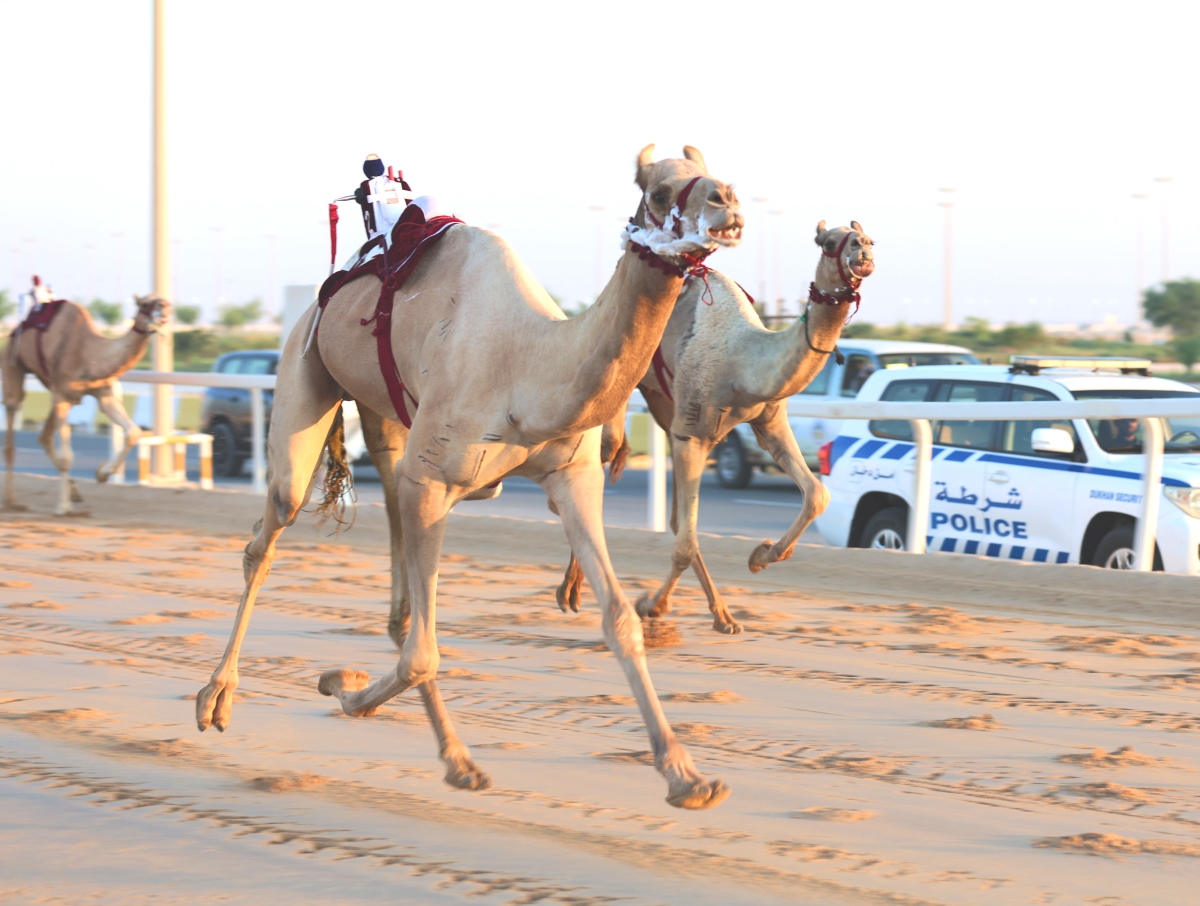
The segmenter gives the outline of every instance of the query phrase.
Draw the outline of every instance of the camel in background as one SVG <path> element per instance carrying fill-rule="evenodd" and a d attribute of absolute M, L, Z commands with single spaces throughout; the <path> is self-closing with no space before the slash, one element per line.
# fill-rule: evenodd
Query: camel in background
<path fill-rule="evenodd" d="M 729 794 L 724 783 L 703 778 L 668 724 L 649 677 L 639 616 L 620 588 L 606 549 L 602 520 L 601 425 L 622 409 L 659 343 L 685 278 L 714 249 L 739 243 L 744 220 L 730 186 L 709 176 L 700 152 L 685 147 L 685 159 L 654 162 L 650 145 L 638 156 L 635 179 L 644 196 L 625 232 L 626 251 L 594 306 L 568 320 L 503 239 L 466 223 L 449 226 L 396 292 L 395 313 L 381 319 L 381 280 L 362 276 L 336 291 L 321 315 L 315 304 L 291 335 L 281 358 L 268 445 L 271 479 L 264 515 L 243 557 L 246 584 L 226 653 L 196 701 L 197 726 L 227 728 L 238 681 L 237 659 L 259 590 L 270 569 L 277 539 L 310 498 L 322 452 L 329 448 L 335 479 L 326 481 L 325 509 L 340 497 L 338 415 L 343 394 L 356 398 L 371 454 L 384 486 L 392 536 L 393 596 L 389 628 L 401 651 L 397 666 L 374 684 L 358 669 L 333 669 L 321 675 L 319 691 L 338 697 L 346 714 L 364 717 L 412 686 L 418 686 L 438 738 L 449 784 L 476 790 L 490 783 L 455 732 L 434 681 L 439 663 L 435 629 L 435 601 L 439 557 L 449 509 L 462 499 L 494 496 L 493 488 L 509 474 L 536 480 L 556 505 L 587 580 L 602 603 L 604 638 L 625 672 L 647 726 L 657 768 L 668 781 L 668 803 L 685 808 L 713 807 Z M 377 321 L 380 343 L 364 325 Z M 381 361 L 392 360 L 381 381 Z"/>
<path fill-rule="evenodd" d="M 15 417 L 25 398 L 25 375 L 32 372 L 51 393 L 51 408 L 38 440 L 61 475 L 60 498 L 56 512 L 60 515 L 75 515 L 74 504 L 83 500 L 70 473 L 73 461 L 68 413 L 86 394 L 96 397 L 100 410 L 125 431 L 125 446 L 108 461 L 96 468 L 96 481 L 103 482 L 124 465 L 125 458 L 143 432 L 129 417 L 120 398 L 113 391 L 114 382 L 141 360 L 152 333 L 169 321 L 170 303 L 157 296 L 135 297 L 137 311 L 128 333 L 112 338 L 100 333 L 87 309 L 67 300 L 48 301 L 35 308 L 10 337 L 2 358 L 3 398 L 6 411 L 5 463 L 6 467 L 5 510 L 20 510 L 25 508 L 14 501 Z"/>
<path fill-rule="evenodd" d="M 728 634 L 742 631 L 715 586 L 700 553 L 696 528 L 701 478 L 713 448 L 738 424 L 749 422 L 759 443 L 804 494 L 801 512 L 779 542 L 765 541 L 750 554 L 749 567 L 752 573 L 791 556 L 797 540 L 828 505 L 829 493 L 807 467 L 787 420 L 787 398 L 803 390 L 822 369 L 835 348 L 862 281 L 874 271 L 873 242 L 857 223 L 828 230 L 822 220 L 817 227 L 815 241 L 822 250 L 804 315 L 783 331 L 767 331 L 744 291 L 727 276 L 711 270 L 704 281 L 692 277 L 678 301 L 663 336 L 660 354 L 638 384 L 654 420 L 670 434 L 673 485 L 671 526 L 675 539 L 669 575 L 657 593 L 641 597 L 636 607 L 642 616 L 659 617 L 668 612 L 670 596 L 683 572 L 691 565 L 698 577 L 714 618 L 713 629 Z M 581 576 L 573 555 L 556 596 L 561 609 L 579 611 Z M 622 413 L 605 428 L 608 434 L 624 436 L 624 417 Z"/>

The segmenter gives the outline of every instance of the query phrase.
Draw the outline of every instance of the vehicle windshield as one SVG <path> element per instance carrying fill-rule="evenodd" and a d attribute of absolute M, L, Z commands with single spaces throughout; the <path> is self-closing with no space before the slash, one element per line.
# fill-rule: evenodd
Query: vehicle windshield
<path fill-rule="evenodd" d="M 880 354 L 878 357 L 884 369 L 892 369 L 908 367 L 931 365 L 952 365 L 981 364 L 980 360 L 972 353 L 944 351 L 940 352 L 917 352 Z"/>
<path fill-rule="evenodd" d="M 1132 418 L 1119 419 L 1090 419 L 1088 424 L 1100 447 L 1108 452 L 1123 453 L 1143 453 L 1143 431 L 1140 420 Z M 1164 453 L 1183 453 L 1200 451 L 1200 418 L 1194 417 L 1164 418 Z M 1075 399 L 1129 399 L 1194 397 L 1200 399 L 1200 395 L 1193 391 L 1169 391 L 1133 388 L 1072 391 Z"/>

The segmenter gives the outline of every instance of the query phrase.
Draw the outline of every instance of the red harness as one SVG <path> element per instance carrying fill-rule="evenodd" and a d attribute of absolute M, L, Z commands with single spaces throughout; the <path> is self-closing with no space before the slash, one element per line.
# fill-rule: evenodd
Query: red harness
<path fill-rule="evenodd" d="M 383 283 L 373 316 L 359 321 L 363 327 L 375 323 L 372 335 L 376 337 L 381 371 L 391 401 L 399 419 L 406 428 L 411 428 L 412 421 L 407 400 L 411 401 L 413 414 L 417 411 L 418 401 L 406 387 L 399 372 L 391 341 L 392 318 L 395 294 L 415 269 L 430 246 L 454 225 L 463 222 L 458 217 L 438 216 L 427 221 L 417 216 L 422 210 L 416 206 L 409 206 L 400 220 L 392 229 L 390 247 L 385 242 L 382 234 L 363 245 L 360 254 L 364 254 L 378 245 L 383 247 L 382 253 L 346 271 L 339 271 L 331 275 L 321 286 L 318 297 L 319 308 L 323 311 L 332 296 L 350 282 L 365 275 L 374 275 Z"/>
<path fill-rule="evenodd" d="M 18 354 L 18 345 L 23 331 L 31 329 L 36 331 L 36 349 L 40 370 L 35 375 L 43 385 L 49 387 L 49 370 L 42 345 L 44 332 L 50 325 L 67 301 L 59 299 L 45 303 L 31 311 L 12 333 L 10 347 L 15 358 Z"/>

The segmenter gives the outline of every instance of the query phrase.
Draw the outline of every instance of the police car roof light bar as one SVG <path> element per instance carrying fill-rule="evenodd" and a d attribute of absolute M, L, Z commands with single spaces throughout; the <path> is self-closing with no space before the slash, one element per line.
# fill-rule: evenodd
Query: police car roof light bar
<path fill-rule="evenodd" d="M 1041 356 L 1030 355 L 1011 355 L 1009 372 L 1036 375 L 1044 368 L 1067 368 L 1091 371 L 1117 371 L 1123 374 L 1136 374 L 1149 376 L 1152 363 L 1149 359 L 1132 357 Z"/>

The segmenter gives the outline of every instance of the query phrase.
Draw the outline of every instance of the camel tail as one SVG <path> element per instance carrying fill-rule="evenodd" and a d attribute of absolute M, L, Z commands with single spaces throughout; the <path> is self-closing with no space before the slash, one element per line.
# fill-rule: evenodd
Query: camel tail
<path fill-rule="evenodd" d="M 348 496 L 353 504 L 355 498 L 351 473 L 346 457 L 344 423 L 341 407 L 339 406 L 326 443 L 327 456 L 325 480 L 323 486 L 323 498 L 316 511 L 320 524 L 331 517 L 338 523 L 338 531 L 346 524 L 346 500 Z"/>
<path fill-rule="evenodd" d="M 626 437 L 622 437 L 622 441 L 620 446 L 616 451 L 609 465 L 609 483 L 615 483 L 620 480 L 623 473 L 630 450 L 631 449 Z"/>

